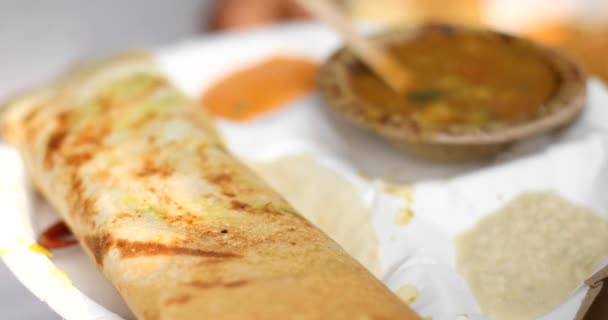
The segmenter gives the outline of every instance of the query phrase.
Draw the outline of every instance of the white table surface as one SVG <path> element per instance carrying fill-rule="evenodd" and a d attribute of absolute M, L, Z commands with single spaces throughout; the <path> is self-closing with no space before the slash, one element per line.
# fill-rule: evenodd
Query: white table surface
<path fill-rule="evenodd" d="M 192 34 L 201 33 L 213 0 L 131 0 L 127 1 L 115 0 L 93 1 L 71 0 L 0 0 L 0 102 L 17 91 L 42 82 L 56 74 L 73 62 L 86 57 L 105 55 L 129 48 L 155 45 L 168 44 Z M 4 265 L 0 262 L 0 318 L 9 320 L 18 319 L 58 319 L 61 318 L 23 287 Z"/>

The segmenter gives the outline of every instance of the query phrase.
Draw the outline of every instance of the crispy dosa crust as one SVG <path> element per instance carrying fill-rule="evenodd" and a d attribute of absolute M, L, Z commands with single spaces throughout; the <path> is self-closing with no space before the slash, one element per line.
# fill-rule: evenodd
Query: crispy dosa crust
<path fill-rule="evenodd" d="M 182 96 L 157 69 L 152 59 L 144 54 L 131 54 L 94 65 L 80 67 L 53 85 L 12 101 L 3 115 L 1 124 L 4 137 L 18 147 L 34 182 L 74 232 L 87 253 L 116 288 L 139 319 L 418 319 L 414 313 L 335 243 L 291 208 L 284 200 L 226 151 L 202 108 Z"/>

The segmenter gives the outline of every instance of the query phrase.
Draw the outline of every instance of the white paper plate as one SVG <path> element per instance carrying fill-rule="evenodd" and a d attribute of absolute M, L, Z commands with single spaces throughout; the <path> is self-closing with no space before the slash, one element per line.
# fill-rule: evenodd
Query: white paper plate
<path fill-rule="evenodd" d="M 452 239 L 454 234 L 472 225 L 474 218 L 456 219 L 444 215 L 444 206 L 473 209 L 475 218 L 500 205 L 494 194 L 501 193 L 507 199 L 523 189 L 551 189 L 576 202 L 590 206 L 608 217 L 608 203 L 592 191 L 597 189 L 598 177 L 608 175 L 607 124 L 603 119 L 608 119 L 608 91 L 598 82 L 591 82 L 589 107 L 576 125 L 557 135 L 541 137 L 517 146 L 494 162 L 462 165 L 435 165 L 415 160 L 395 150 L 384 141 L 364 131 L 352 127 L 326 110 L 316 95 L 307 96 L 278 111 L 258 118 L 243 125 L 218 120 L 218 126 L 229 147 L 237 156 L 248 159 L 269 159 L 292 153 L 307 152 L 316 156 L 331 167 L 367 189 L 362 195 L 373 210 L 372 220 L 380 241 L 380 261 L 384 274 L 382 280 L 393 290 L 404 284 L 414 284 L 420 291 L 420 297 L 412 306 L 423 315 L 439 319 L 454 319 L 459 314 L 467 314 L 474 319 L 479 309 L 462 279 L 454 272 Z M 32 248 L 36 234 L 59 218 L 29 187 L 18 155 L 9 147 L 0 144 L 0 206 L 3 210 L 0 220 L 0 250 L 3 260 L 24 285 L 65 319 L 109 319 L 132 318 L 132 314 L 111 286 L 96 269 L 78 246 L 55 251 L 52 260 Z M 319 25 L 295 24 L 251 32 L 199 38 L 155 51 L 159 62 L 175 83 L 189 95 L 195 98 L 216 79 L 236 69 L 275 54 L 299 55 L 319 60 L 329 54 L 338 43 L 335 35 Z M 381 180 L 369 182 L 358 176 L 359 171 L 370 177 L 417 183 L 413 206 L 416 216 L 408 226 L 397 226 L 392 223 L 394 213 L 404 203 L 382 192 Z M 582 287 L 549 319 L 567 319 L 577 309 L 586 288 Z M 568 175 L 552 166 L 558 162 L 571 170 Z M 521 177 L 515 184 L 508 178 L 514 175 Z M 432 201 L 439 196 L 444 202 Z"/>

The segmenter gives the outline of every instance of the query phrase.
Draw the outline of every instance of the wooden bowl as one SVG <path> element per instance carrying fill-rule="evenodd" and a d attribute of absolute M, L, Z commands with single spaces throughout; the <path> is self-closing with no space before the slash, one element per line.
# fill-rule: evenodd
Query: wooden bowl
<path fill-rule="evenodd" d="M 338 49 L 319 69 L 318 86 L 322 96 L 328 105 L 338 113 L 357 126 L 368 129 L 388 139 L 401 148 L 414 155 L 426 159 L 440 161 L 470 161 L 491 158 L 515 142 L 523 140 L 537 134 L 562 127 L 574 121 L 583 108 L 586 100 L 586 83 L 584 74 L 576 64 L 558 52 L 541 46 L 528 40 L 493 31 L 447 26 L 426 26 L 414 31 L 390 33 L 374 37 L 374 41 L 378 41 L 383 44 L 399 43 L 432 33 L 443 33 L 449 35 L 466 32 L 508 43 L 526 46 L 538 52 L 549 64 L 555 75 L 557 87 L 554 93 L 542 106 L 542 114 L 528 120 L 516 123 L 502 124 L 497 123 L 483 127 L 456 126 L 447 130 L 429 133 L 420 130 L 405 121 L 393 121 L 390 113 L 380 114 L 370 114 L 371 107 L 354 93 L 349 81 L 349 66 L 357 61 L 352 52 L 345 48 Z"/>

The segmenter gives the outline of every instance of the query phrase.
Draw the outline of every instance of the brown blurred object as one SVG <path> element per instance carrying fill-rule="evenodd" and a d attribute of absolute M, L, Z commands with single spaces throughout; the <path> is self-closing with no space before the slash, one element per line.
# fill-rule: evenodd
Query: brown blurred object
<path fill-rule="evenodd" d="M 572 22 L 561 22 L 548 24 L 527 32 L 526 35 L 536 40 L 559 49 L 566 53 L 585 69 L 588 73 L 598 77 L 608 84 L 608 24 L 588 24 Z"/>
<path fill-rule="evenodd" d="M 483 24 L 483 0 L 477 0 L 373 0 L 333 0 L 344 6 L 349 15 L 358 21 L 379 23 L 388 27 L 394 27 L 413 26 L 433 22 L 450 23 L 473 26 Z M 219 0 L 213 13 L 209 26 L 210 30 L 229 30 L 240 29 L 296 19 L 311 19 L 310 15 L 292 0 Z"/>
<path fill-rule="evenodd" d="M 291 0 L 220 0 L 217 4 L 212 16 L 209 26 L 211 30 L 232 30 L 241 29 L 259 26 L 271 23 L 295 19 L 308 19 L 309 15 Z"/>
<path fill-rule="evenodd" d="M 603 289 L 596 298 L 589 310 L 587 314 L 585 315 L 584 320 L 603 320 L 608 319 L 608 280 L 604 280 L 604 284 Z"/>
<path fill-rule="evenodd" d="M 373 1 L 365 0 L 343 0 L 349 12 L 354 18 L 359 20 L 377 22 L 385 25 L 389 27 L 395 27 L 412 26 L 430 23 L 449 23 L 473 26 L 483 24 L 483 2 L 480 0 L 453 0 L 449 1 L 441 0 L 377 0 Z"/>

